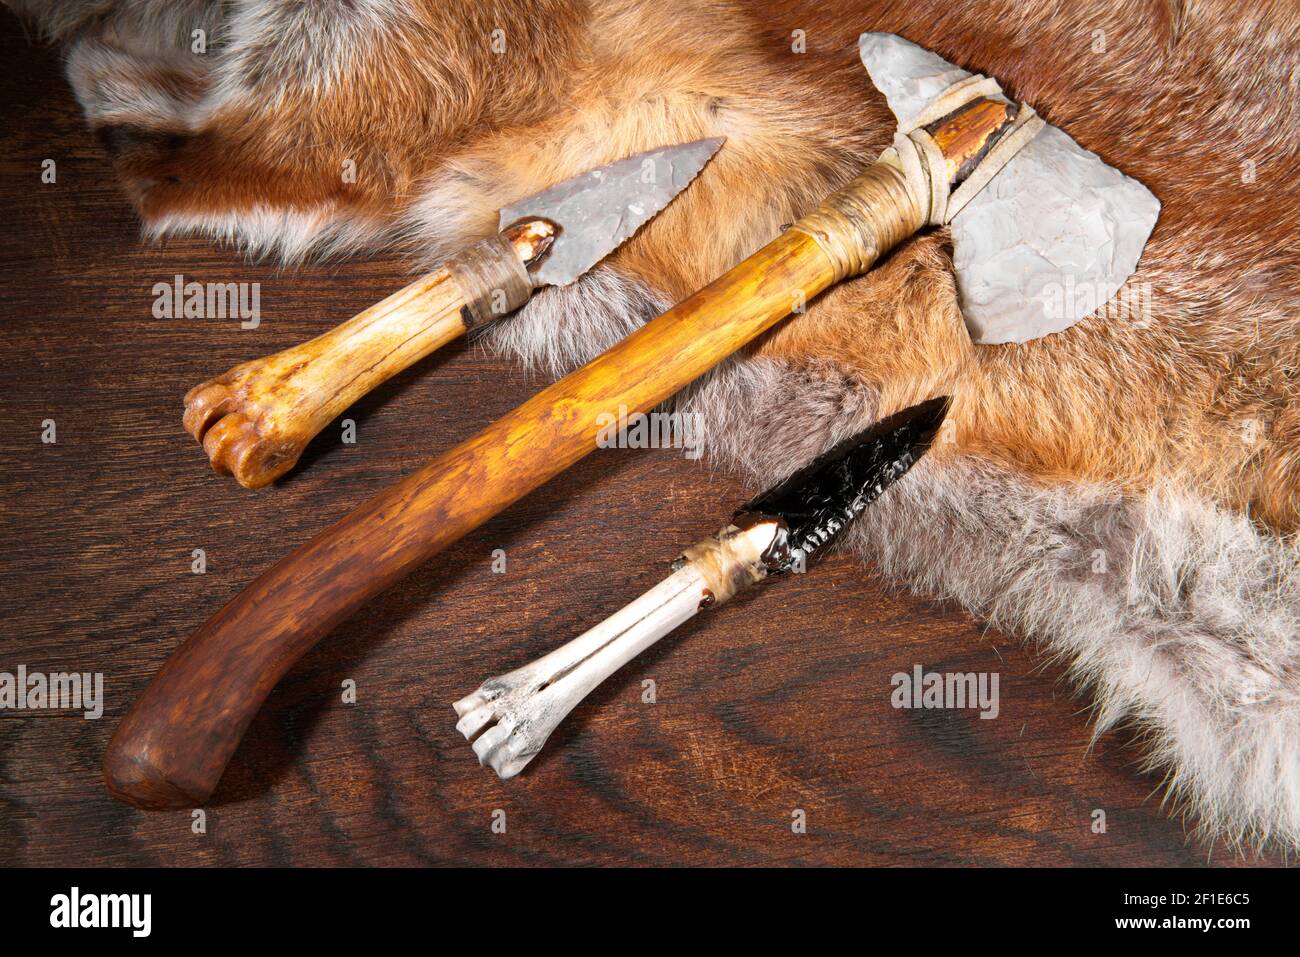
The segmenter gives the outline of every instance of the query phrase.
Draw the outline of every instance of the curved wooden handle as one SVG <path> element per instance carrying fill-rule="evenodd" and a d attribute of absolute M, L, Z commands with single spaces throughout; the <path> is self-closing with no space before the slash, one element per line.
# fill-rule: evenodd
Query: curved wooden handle
<path fill-rule="evenodd" d="M 393 376 L 466 331 L 461 311 L 465 301 L 451 269 L 443 266 L 321 336 L 275 354 L 241 364 L 191 390 L 185 397 L 184 427 L 202 443 L 215 471 L 232 475 L 247 489 L 266 486 L 292 468 L 311 439 L 352 403 Z"/>
<path fill-rule="evenodd" d="M 201 628 L 170 659 L 131 710 L 111 740 L 105 760 L 105 777 L 111 793 L 143 808 L 179 808 L 202 803 L 211 794 L 249 722 L 280 677 L 326 633 L 380 591 L 595 448 L 601 413 L 644 412 L 666 399 L 829 285 L 835 275 L 826 255 L 811 236 L 791 229 L 706 288 L 651 322 L 584 367 L 547 388 L 491 426 L 368 501 L 265 572 Z"/>

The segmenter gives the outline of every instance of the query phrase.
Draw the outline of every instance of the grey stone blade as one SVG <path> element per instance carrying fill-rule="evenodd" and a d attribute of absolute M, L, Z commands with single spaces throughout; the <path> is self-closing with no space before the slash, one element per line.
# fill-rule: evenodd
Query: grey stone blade
<path fill-rule="evenodd" d="M 1160 203 L 1145 186 L 1108 165 L 1057 128 L 1048 125 L 950 222 L 954 265 L 963 314 L 974 341 L 981 343 L 1024 342 L 1062 330 L 1109 304 L 1134 271 L 1160 212 Z M 1145 308 L 1146 296 L 1117 304 L 1120 310 Z M 1124 314 L 1125 319 L 1143 321 L 1146 316 Z"/>
<path fill-rule="evenodd" d="M 986 344 L 1029 341 L 1069 327 L 1107 304 L 1131 277 L 1160 212 L 1160 202 L 1144 185 L 1110 166 L 1056 127 L 1046 126 L 950 223 L 961 307 L 974 342 Z M 929 101 L 951 83 L 972 75 L 899 36 L 871 33 L 860 36 L 860 54 L 874 84 L 881 90 L 900 124 L 919 114 Z"/>
<path fill-rule="evenodd" d="M 937 55 L 895 34 L 879 33 L 863 33 L 859 39 L 859 53 L 873 83 L 885 97 L 887 104 L 901 125 L 908 123 L 947 87 L 972 75 L 948 62 Z"/>
<path fill-rule="evenodd" d="M 533 196 L 500 209 L 499 229 L 526 217 L 544 217 L 561 227 L 550 249 L 531 272 L 537 285 L 568 285 L 623 243 L 688 185 L 723 143 L 723 138 L 712 138 L 646 151 L 574 177 Z"/>

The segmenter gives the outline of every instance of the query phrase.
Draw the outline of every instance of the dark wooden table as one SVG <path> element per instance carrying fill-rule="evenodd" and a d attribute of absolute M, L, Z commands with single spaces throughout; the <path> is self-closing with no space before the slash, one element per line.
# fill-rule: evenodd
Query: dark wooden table
<path fill-rule="evenodd" d="M 131 701 L 180 641 L 266 566 L 367 496 L 507 411 L 542 383 L 464 343 L 403 375 L 355 407 L 356 444 L 328 428 L 289 481 L 256 493 L 216 476 L 180 425 L 181 397 L 190 386 L 238 362 L 313 336 L 404 283 L 405 264 L 393 259 L 281 270 L 195 240 L 147 246 L 66 86 L 54 51 L 32 46 L 8 12 L 0 16 L 0 138 L 0 307 L 3 311 L 2 517 L 0 670 L 103 672 L 106 706 L 101 721 L 69 713 L 0 712 L 0 862 L 11 864 L 873 864 L 1054 865 L 1243 863 L 1225 847 L 1199 844 L 1161 806 L 1157 777 L 1141 772 L 1131 736 L 1111 733 L 1091 748 L 1086 700 L 1071 693 L 1059 669 L 958 610 L 898 593 L 853 557 L 835 556 L 813 574 L 777 582 L 683 628 L 601 687 L 563 724 L 534 766 L 508 784 L 481 768 L 456 729 L 450 702 L 584 630 L 656 581 L 675 549 L 712 530 L 752 489 L 674 451 L 601 451 L 472 535 L 337 630 L 286 678 L 253 724 L 197 834 L 191 812 L 146 814 L 109 799 L 98 776 L 104 744 Z M 945 671 L 998 672 L 1002 705 L 996 721 L 967 710 L 898 711 L 890 707 L 891 675 L 918 665 Z M 261 327 L 242 331 L 236 319 L 154 319 L 152 286 L 180 274 L 190 281 L 261 283 Z M 57 183 L 41 183 L 42 160 L 56 160 Z M 206 574 L 192 573 L 193 549 L 206 552 Z M 492 573 L 492 551 L 506 552 L 506 574 Z M 42 443 L 42 422 L 53 419 L 58 442 Z M 655 681 L 656 703 L 642 703 L 644 680 Z M 806 813 L 806 834 L 791 829 L 796 808 Z M 357 684 L 356 704 L 341 700 L 346 680 Z M 1094 810 L 1106 812 L 1106 832 L 1093 832 Z M 505 833 L 492 829 L 496 810 L 505 811 Z"/>

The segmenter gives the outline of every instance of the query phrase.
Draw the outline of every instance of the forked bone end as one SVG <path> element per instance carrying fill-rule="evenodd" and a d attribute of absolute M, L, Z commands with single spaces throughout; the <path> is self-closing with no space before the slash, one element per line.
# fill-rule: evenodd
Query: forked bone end
<path fill-rule="evenodd" d="M 595 687 L 664 634 L 699 611 L 710 592 L 710 582 L 696 565 L 690 562 L 648 592 L 595 627 L 529 665 L 484 682 L 476 692 L 454 703 L 460 719 L 456 728 L 470 741 L 481 764 L 492 768 L 503 780 L 513 776 L 525 767 L 542 748 L 556 727 Z M 752 560 L 761 552 L 762 532 L 745 532 L 757 541 Z"/>
<path fill-rule="evenodd" d="M 476 692 L 455 702 L 453 706 L 460 718 L 456 729 L 469 741 L 482 766 L 491 767 L 503 781 L 517 775 L 541 749 L 549 735 L 567 713 L 567 708 L 557 714 L 554 708 L 537 707 L 545 689 L 533 674 L 523 675 L 512 674 L 486 681 Z M 515 683 L 510 680 L 517 677 L 524 679 Z"/>
<path fill-rule="evenodd" d="M 287 472 L 296 464 L 306 443 L 280 435 L 263 434 L 259 426 L 260 417 L 256 408 L 251 408 L 246 400 L 241 400 L 238 389 L 220 380 L 212 380 L 194 388 L 185 396 L 183 422 L 186 431 L 201 443 L 215 473 L 232 475 L 244 487 L 254 489 L 268 485 Z"/>

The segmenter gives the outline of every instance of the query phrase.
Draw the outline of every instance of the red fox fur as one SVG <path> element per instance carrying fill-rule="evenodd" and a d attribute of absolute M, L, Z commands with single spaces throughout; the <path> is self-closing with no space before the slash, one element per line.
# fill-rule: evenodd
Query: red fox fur
<path fill-rule="evenodd" d="M 841 285 L 678 401 L 708 412 L 713 452 L 768 480 L 865 422 L 940 392 L 954 395 L 955 432 L 854 530 L 854 542 L 895 576 L 1041 640 L 1097 692 L 1100 728 L 1134 717 L 1151 730 L 1151 757 L 1212 831 L 1240 839 L 1300 845 L 1300 544 L 1300 448 L 1297 202 L 1300 23 L 1290 2 L 1028 2 L 621 0 L 321 0 L 315 3 L 20 0 L 69 51 L 68 77 L 151 235 L 197 231 L 286 259 L 397 246 L 422 264 L 492 230 L 497 207 L 588 168 L 646 148 L 713 135 L 727 143 L 691 188 L 605 264 L 568 289 L 546 291 L 490 340 L 558 371 L 590 357 L 626 330 L 730 268 L 873 159 L 890 140 L 895 123 L 856 57 L 860 32 L 897 32 L 967 69 L 989 75 L 1106 161 L 1148 185 L 1164 208 L 1132 283 L 1149 288 L 1149 315 L 1093 318 L 1028 345 L 973 346 L 960 317 L 943 232 L 915 237 L 867 276 Z"/>

